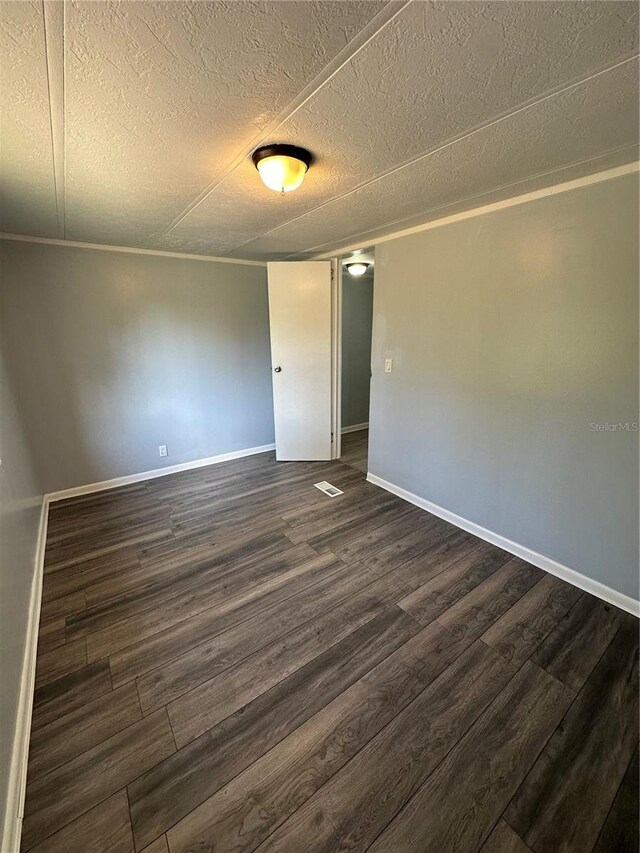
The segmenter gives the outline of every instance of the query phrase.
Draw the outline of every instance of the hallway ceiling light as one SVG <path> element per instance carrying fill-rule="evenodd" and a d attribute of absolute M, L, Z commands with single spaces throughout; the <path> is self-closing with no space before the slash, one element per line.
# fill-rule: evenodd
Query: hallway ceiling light
<path fill-rule="evenodd" d="M 287 192 L 297 189 L 302 183 L 312 161 L 312 155 L 305 149 L 290 144 L 275 144 L 261 147 L 252 153 L 252 160 L 257 169 L 264 184 L 269 188 L 284 195 Z"/>
<path fill-rule="evenodd" d="M 367 271 L 370 265 L 369 263 L 359 262 L 346 263 L 346 267 L 351 276 L 360 276 L 364 275 Z"/>

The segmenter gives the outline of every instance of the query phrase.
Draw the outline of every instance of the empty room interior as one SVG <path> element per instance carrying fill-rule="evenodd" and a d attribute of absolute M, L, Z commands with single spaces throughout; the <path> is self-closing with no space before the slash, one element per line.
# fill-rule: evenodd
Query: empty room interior
<path fill-rule="evenodd" d="M 0 853 L 638 853 L 639 381 L 639 9 L 631 0 L 2 0 L 0 9 Z"/>

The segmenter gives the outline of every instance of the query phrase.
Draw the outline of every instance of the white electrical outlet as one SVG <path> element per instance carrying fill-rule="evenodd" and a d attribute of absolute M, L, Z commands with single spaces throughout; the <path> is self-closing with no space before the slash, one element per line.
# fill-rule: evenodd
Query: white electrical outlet
<path fill-rule="evenodd" d="M 386 359 L 385 360 L 385 371 L 386 373 L 390 373 L 392 372 L 393 364 L 393 359 L 389 358 L 388 358 Z"/>
<path fill-rule="evenodd" d="M 168 455 L 167 445 L 159 445 L 159 456 L 162 457 L 167 457 Z"/>

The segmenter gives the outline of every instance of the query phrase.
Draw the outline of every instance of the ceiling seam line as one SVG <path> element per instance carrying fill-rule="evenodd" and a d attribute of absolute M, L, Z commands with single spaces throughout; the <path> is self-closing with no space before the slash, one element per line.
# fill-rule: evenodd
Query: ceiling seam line
<path fill-rule="evenodd" d="M 50 54 L 48 42 L 45 0 L 41 0 L 42 12 L 43 34 L 45 53 L 45 60 L 47 79 L 47 91 L 49 106 L 49 122 L 51 145 L 51 161 L 56 210 L 56 217 L 59 233 L 61 230 L 64 238 L 64 228 L 61 229 L 60 210 L 57 179 L 56 161 L 53 122 L 53 110 L 51 94 L 51 85 Z"/>
<path fill-rule="evenodd" d="M 479 199 L 485 195 L 514 187 L 531 180 L 555 174 L 564 170 L 591 163 L 608 156 L 630 149 L 638 149 L 638 144 L 631 144 L 616 148 L 599 155 L 570 163 L 544 172 L 540 172 L 525 178 L 502 185 L 426 211 L 421 216 L 427 216 L 432 213 L 438 213 L 456 205 Z M 336 248 L 334 242 L 327 242 L 279 257 L 278 260 L 284 260 L 311 252 L 317 253 L 322 256 L 348 250 L 348 246 L 352 245 L 352 241 L 356 243 L 367 243 L 369 235 L 374 235 L 378 228 L 372 228 L 352 235 L 345 240 L 346 246 Z M 388 223 L 381 227 L 385 229 L 393 228 L 416 219 L 416 217 L 405 217 Z M 426 220 L 412 225 L 407 224 L 406 228 L 419 227 L 437 222 L 447 215 Z M 371 236 L 370 240 L 380 239 L 385 234 L 378 234 L 377 236 Z M 581 179 L 577 178 L 559 182 L 563 183 Z M 458 213 L 476 210 L 472 207 Z M 614 166 L 604 170 L 621 168 Z M 556 184 L 551 184 L 546 188 L 556 186 Z M 631 160 L 630 164 L 637 162 L 637 160 Z M 540 190 L 532 190 L 529 192 L 536 192 Z M 589 174 L 598 174 L 597 171 Z M 452 216 L 458 214 L 446 214 Z M 399 231 L 405 230 L 399 227 Z M 314 259 L 322 259 L 314 256 Z M 490 204 L 495 202 L 486 202 Z M 328 246 L 333 248 L 324 248 Z"/>
<path fill-rule="evenodd" d="M 204 202 L 237 168 L 253 149 L 270 134 L 274 133 L 286 122 L 311 98 L 318 92 L 346 65 L 390 23 L 404 11 L 414 0 L 406 0 L 391 16 L 387 18 L 335 68 L 326 77 L 322 76 L 332 65 L 336 58 L 330 62 L 317 74 L 315 79 L 321 78 L 311 91 L 298 103 L 297 102 L 306 87 L 301 90 L 284 109 L 280 116 L 276 116 L 266 129 L 257 133 L 247 145 L 243 147 L 241 154 L 236 157 L 222 173 L 218 176 L 160 233 L 161 237 L 167 235 Z M 343 50 L 346 51 L 353 42 L 387 9 L 395 4 L 395 0 L 391 0 L 383 8 L 351 41 Z M 274 122 L 275 126 L 271 127 Z"/>
<path fill-rule="evenodd" d="M 497 125 L 555 97 L 577 88 L 590 81 L 640 58 L 640 54 L 635 54 L 630 57 L 591 75 L 541 97 L 497 118 L 489 121 L 460 136 L 453 139 L 404 163 L 390 169 L 356 186 L 342 194 L 329 199 L 316 207 L 270 229 L 230 249 L 228 253 L 236 251 L 241 248 L 320 210 L 325 207 L 340 201 L 359 191 L 453 146 L 460 142 L 464 141 L 481 132 Z"/>
<path fill-rule="evenodd" d="M 64 239 L 67 240 L 67 147 L 66 124 L 66 85 L 67 81 L 66 66 L 66 36 L 67 14 L 67 0 L 63 0 L 62 41 L 62 150 L 63 164 L 62 168 L 63 184 L 63 231 Z"/>

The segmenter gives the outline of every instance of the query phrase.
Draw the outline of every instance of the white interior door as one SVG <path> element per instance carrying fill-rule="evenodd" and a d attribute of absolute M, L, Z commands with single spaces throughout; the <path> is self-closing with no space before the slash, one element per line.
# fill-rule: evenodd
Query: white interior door
<path fill-rule="evenodd" d="M 332 427 L 332 286 L 330 261 L 309 262 L 268 262 L 268 285 L 275 426 L 276 458 L 282 461 L 327 460 L 332 457 L 331 435 Z"/>

